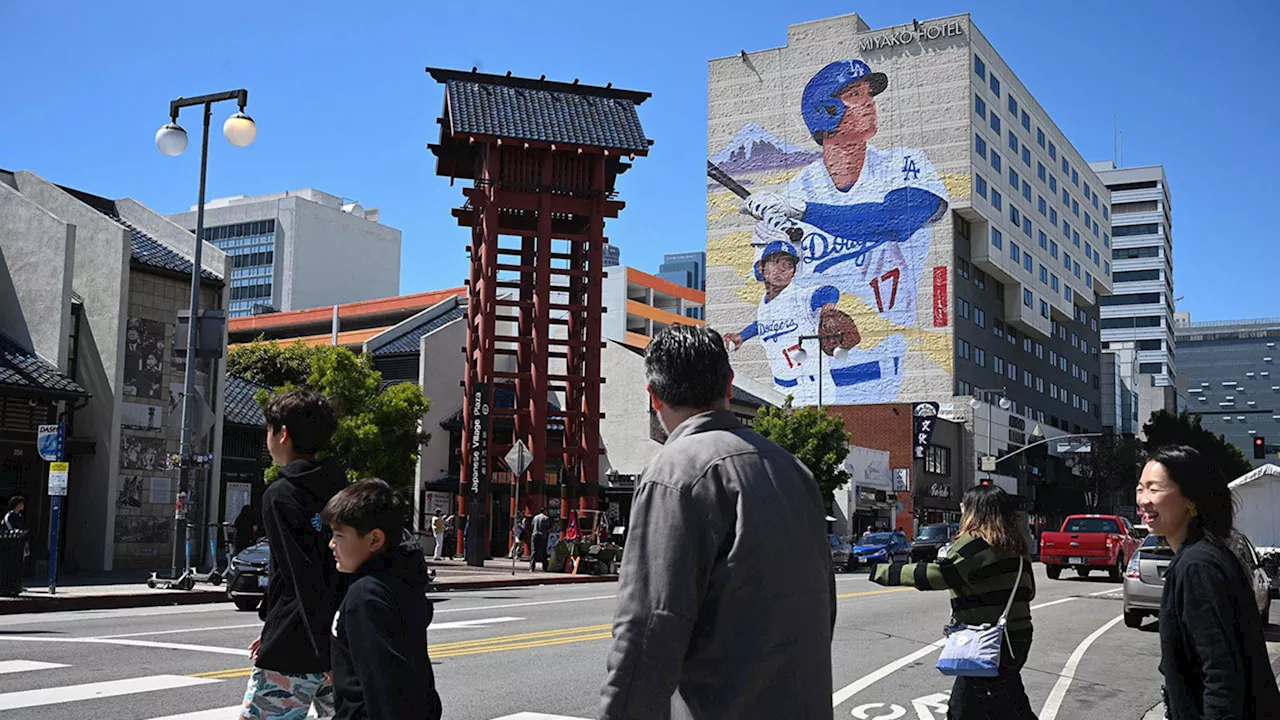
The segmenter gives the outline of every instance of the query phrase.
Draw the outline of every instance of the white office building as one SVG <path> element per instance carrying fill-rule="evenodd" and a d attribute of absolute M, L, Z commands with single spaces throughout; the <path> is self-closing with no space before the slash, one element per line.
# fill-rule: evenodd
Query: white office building
<path fill-rule="evenodd" d="M 230 317 L 260 313 L 297 310 L 399 295 L 401 231 L 379 223 L 378 208 L 363 208 L 359 203 L 313 189 L 258 196 L 238 196 L 214 199 L 205 204 L 205 239 L 228 254 L 232 263 Z M 195 206 L 191 211 L 168 216 L 176 223 L 194 232 L 196 224 Z"/>
<path fill-rule="evenodd" d="M 1111 192 L 1112 204 L 1110 221 L 1112 233 L 1113 295 L 1101 299 L 1101 340 L 1104 351 L 1115 354 L 1117 386 L 1129 390 L 1136 399 L 1137 407 L 1130 430 L 1138 434 L 1152 413 L 1162 409 L 1177 411 L 1180 393 L 1175 361 L 1174 298 L 1171 227 L 1172 209 L 1168 184 L 1162 165 L 1117 169 L 1111 161 L 1090 164 Z"/>

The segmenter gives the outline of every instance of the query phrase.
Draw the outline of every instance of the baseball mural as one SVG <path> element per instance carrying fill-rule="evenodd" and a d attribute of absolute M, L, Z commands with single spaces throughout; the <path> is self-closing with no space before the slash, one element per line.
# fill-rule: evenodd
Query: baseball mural
<path fill-rule="evenodd" d="M 875 58 L 837 57 L 805 74 L 778 73 L 778 102 L 761 105 L 759 119 L 746 119 L 730 139 L 716 142 L 716 134 L 730 127 L 718 121 L 713 62 L 708 197 L 708 320 L 723 333 L 738 371 L 770 384 L 800 404 L 859 404 L 903 401 L 952 391 L 950 287 L 953 224 L 949 211 L 957 201 L 968 206 L 968 167 L 940 173 L 927 146 L 949 140 L 948 133 L 929 128 L 907 106 L 925 102 L 918 73 L 891 73 L 877 69 Z M 954 133 L 963 151 L 965 131 Z M 898 69 L 913 59 L 895 58 Z M 804 77 L 789 88 L 789 77 Z"/>

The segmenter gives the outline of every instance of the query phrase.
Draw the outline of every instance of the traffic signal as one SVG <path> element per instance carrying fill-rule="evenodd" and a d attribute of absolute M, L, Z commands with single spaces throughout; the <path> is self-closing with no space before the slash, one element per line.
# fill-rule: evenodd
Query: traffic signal
<path fill-rule="evenodd" d="M 984 478 L 980 480 L 980 485 L 983 486 L 989 486 L 992 484 L 992 480 L 989 478 Z"/>
<path fill-rule="evenodd" d="M 1266 442 L 1264 437 L 1258 436 L 1253 437 L 1253 455 L 1254 459 L 1266 459 Z"/>

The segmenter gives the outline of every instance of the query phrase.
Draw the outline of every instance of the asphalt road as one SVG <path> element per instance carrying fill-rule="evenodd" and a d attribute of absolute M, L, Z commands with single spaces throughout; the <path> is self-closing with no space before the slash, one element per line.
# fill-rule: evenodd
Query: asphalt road
<path fill-rule="evenodd" d="M 238 612 L 226 605 L 188 607 L 0 616 L 0 714 L 8 720 L 58 720 L 62 718 L 124 720 L 180 717 L 186 720 L 235 718 L 248 673 L 247 647 L 260 627 L 255 614 Z M 615 585 L 598 584 L 450 593 L 436 597 L 436 615 L 428 635 L 437 683 L 449 719 L 492 720 L 522 713 L 521 720 L 595 717 L 596 699 L 604 673 Z M 1038 595 L 1033 606 L 1036 638 L 1023 678 L 1042 720 L 1140 720 L 1158 701 L 1157 638 L 1152 621 L 1144 630 L 1129 630 L 1120 621 L 1120 586 L 1100 579 L 1048 581 L 1037 565 Z M 839 617 L 834 643 L 835 717 L 886 720 L 943 718 L 949 682 L 933 668 L 942 626 L 949 614 L 946 594 L 882 588 L 868 582 L 864 574 L 838 575 Z"/>

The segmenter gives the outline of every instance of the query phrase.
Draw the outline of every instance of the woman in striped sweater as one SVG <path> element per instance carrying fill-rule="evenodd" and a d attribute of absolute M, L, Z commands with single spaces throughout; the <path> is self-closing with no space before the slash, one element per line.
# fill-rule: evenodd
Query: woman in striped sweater
<path fill-rule="evenodd" d="M 961 503 L 962 520 L 959 534 L 946 557 L 933 562 L 882 565 L 872 568 L 871 580 L 882 585 L 915 587 L 921 590 L 951 590 L 952 624 L 964 624 L 972 626 L 997 623 L 1017 581 L 1018 586 L 1007 622 L 1007 634 L 998 677 L 988 678 L 957 677 L 950 698 L 948 720 L 999 718 L 1003 720 L 1035 720 L 1020 674 L 1029 652 L 1033 633 L 1030 606 L 1036 592 L 1028 536 L 1019 526 L 1014 500 L 999 487 L 982 485 L 968 489 Z"/>

